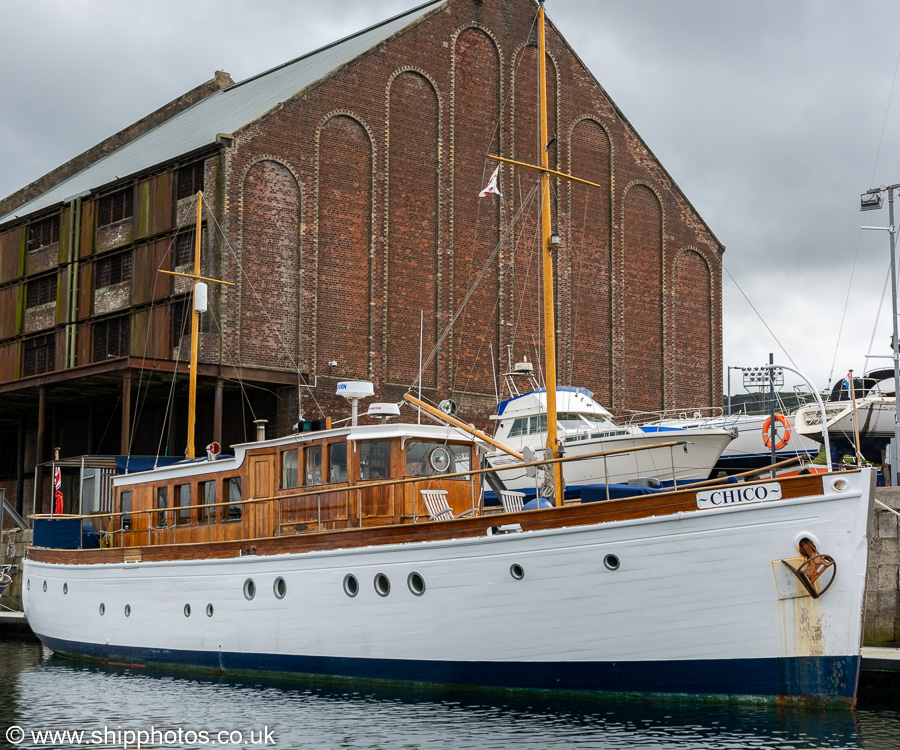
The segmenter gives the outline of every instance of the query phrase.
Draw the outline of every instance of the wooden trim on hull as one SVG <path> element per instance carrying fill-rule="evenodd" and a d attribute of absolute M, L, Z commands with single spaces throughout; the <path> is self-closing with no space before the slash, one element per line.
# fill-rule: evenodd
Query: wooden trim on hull
<path fill-rule="evenodd" d="M 135 562 L 228 558 L 251 554 L 262 555 L 291 554 L 407 543 L 484 537 L 493 526 L 519 524 L 523 531 L 547 530 L 672 515 L 681 512 L 698 512 L 696 493 L 710 488 L 702 488 L 656 494 L 508 514 L 503 513 L 443 521 L 344 529 L 233 541 L 83 550 L 65 550 L 33 547 L 28 550 L 28 559 L 38 562 L 57 564 L 108 564 Z M 823 483 L 829 475 L 818 474 L 779 479 L 783 499 L 824 495 Z M 740 487 L 753 487 L 749 482 Z M 725 485 L 721 490 L 738 485 Z"/>

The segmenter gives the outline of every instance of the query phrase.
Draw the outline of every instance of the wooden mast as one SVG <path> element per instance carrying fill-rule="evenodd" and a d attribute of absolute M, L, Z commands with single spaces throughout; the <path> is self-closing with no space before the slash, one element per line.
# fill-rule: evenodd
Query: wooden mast
<path fill-rule="evenodd" d="M 187 434 L 186 458 L 195 458 L 195 432 L 198 356 L 199 322 L 200 311 L 197 302 L 197 291 L 199 283 L 207 281 L 233 286 L 233 283 L 200 276 L 201 246 L 202 201 L 203 195 L 202 191 L 197 192 L 197 209 L 195 230 L 193 275 L 159 269 L 163 273 L 191 278 L 193 282 L 192 291 L 191 352 L 189 370 L 188 436 Z"/>
<path fill-rule="evenodd" d="M 556 336 L 553 279 L 553 250 L 558 248 L 558 243 L 551 244 L 550 176 L 553 175 L 595 187 L 600 185 L 564 173 L 549 169 L 549 137 L 547 119 L 545 20 L 544 0 L 539 0 L 538 34 L 539 38 L 540 136 L 540 167 L 488 154 L 488 158 L 539 171 L 541 183 L 542 265 L 543 273 L 543 309 L 545 356 L 545 379 L 547 402 L 547 458 L 556 459 L 561 457 L 557 423 L 556 393 L 557 385 L 555 336 Z M 563 504 L 564 488 L 561 462 L 553 464 L 555 498 L 559 506 Z"/>
<path fill-rule="evenodd" d="M 557 382 L 556 365 L 554 293 L 553 282 L 553 259 L 551 243 L 551 220 L 549 158 L 549 138 L 547 122 L 545 24 L 543 0 L 539 2 L 539 44 L 540 126 L 541 203 L 544 337 L 545 351 L 545 378 L 547 409 L 547 456 L 552 459 L 560 458 L 560 447 L 557 424 L 556 391 Z M 562 506 L 564 497 L 564 487 L 561 464 L 557 463 L 553 468 L 556 504 Z"/>

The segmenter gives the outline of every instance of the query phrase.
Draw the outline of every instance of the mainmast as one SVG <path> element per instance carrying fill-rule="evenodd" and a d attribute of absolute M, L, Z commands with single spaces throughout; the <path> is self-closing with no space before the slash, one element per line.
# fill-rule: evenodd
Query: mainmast
<path fill-rule="evenodd" d="M 550 176 L 553 175 L 595 187 L 600 185 L 549 169 L 549 147 L 550 143 L 547 121 L 545 20 L 544 0 L 539 0 L 538 34 L 539 40 L 540 136 L 540 167 L 488 154 L 491 159 L 539 171 L 541 184 L 542 265 L 543 275 L 543 304 L 547 422 L 547 459 L 561 458 L 561 448 L 558 436 L 556 396 L 557 388 L 553 275 L 553 251 L 560 247 L 559 236 L 552 232 L 552 223 L 550 199 Z M 564 489 L 561 463 L 553 463 L 555 496 L 558 505 L 563 505 Z"/>
<path fill-rule="evenodd" d="M 190 278 L 193 282 L 192 296 L 191 343 L 191 352 L 189 370 L 189 391 L 187 444 L 185 454 L 186 458 L 195 458 L 195 434 L 199 325 L 200 313 L 207 310 L 207 281 L 233 286 L 233 283 L 200 276 L 202 214 L 203 192 L 197 191 L 197 209 L 195 229 L 193 275 L 159 269 L 164 273 Z"/>

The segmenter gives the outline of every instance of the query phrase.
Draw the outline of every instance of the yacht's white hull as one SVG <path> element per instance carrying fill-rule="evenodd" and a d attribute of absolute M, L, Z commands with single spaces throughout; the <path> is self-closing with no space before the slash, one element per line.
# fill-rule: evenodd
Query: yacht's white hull
<path fill-rule="evenodd" d="M 895 425 L 896 401 L 894 397 L 878 396 L 856 400 L 856 420 L 861 439 L 882 439 L 886 441 L 894 437 Z M 855 439 L 853 404 L 850 400 L 849 401 L 826 402 L 826 425 L 830 438 Z M 823 443 L 821 410 L 817 406 L 807 406 L 797 411 L 794 417 L 797 433 Z"/>
<path fill-rule="evenodd" d="M 450 683 L 626 692 L 854 699 L 858 671 L 873 474 L 867 471 L 807 480 L 824 483 L 824 494 L 587 525 L 494 535 L 268 556 L 108 564 L 65 564 L 25 560 L 24 605 L 31 628 L 54 651 L 118 662 L 183 664 L 227 670 L 256 669 Z M 780 560 L 796 556 L 800 538 L 807 537 L 838 562 L 835 583 L 817 600 L 806 594 Z M 389 595 L 379 595 L 373 582 L 380 573 L 390 581 Z M 358 595 L 348 596 L 343 583 L 349 574 L 359 582 Z M 407 581 L 416 572 L 425 591 L 415 596 Z M 247 578 L 255 582 L 256 596 L 249 601 L 244 594 Z M 278 578 L 286 584 L 283 599 L 274 594 Z"/>
<path fill-rule="evenodd" d="M 663 447 L 568 462 L 564 465 L 564 477 L 567 488 L 600 483 L 624 483 L 634 479 L 654 479 L 668 485 L 706 479 L 733 437 L 732 433 L 723 429 L 701 429 L 687 430 L 657 427 L 650 431 L 619 437 L 581 440 L 565 443 L 565 456 L 569 458 L 600 452 L 642 447 L 671 441 L 688 441 L 685 446 Z M 516 490 L 535 490 L 535 479 L 527 476 L 524 468 L 511 468 L 497 473 L 508 489 Z M 488 453 L 486 458 L 492 469 L 518 463 L 516 459 L 503 452 Z M 540 456 L 543 445 L 532 440 L 531 448 Z M 510 441 L 513 447 L 521 450 L 525 445 Z"/>

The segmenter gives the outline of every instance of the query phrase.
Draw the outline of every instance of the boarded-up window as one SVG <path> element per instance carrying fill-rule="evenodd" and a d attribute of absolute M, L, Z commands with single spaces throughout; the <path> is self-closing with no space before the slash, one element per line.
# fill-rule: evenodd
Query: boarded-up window
<path fill-rule="evenodd" d="M 190 298 L 185 298 L 172 303 L 171 308 L 171 344 L 173 348 L 178 347 L 182 339 L 186 337 L 190 340 L 191 328 L 192 302 Z"/>

